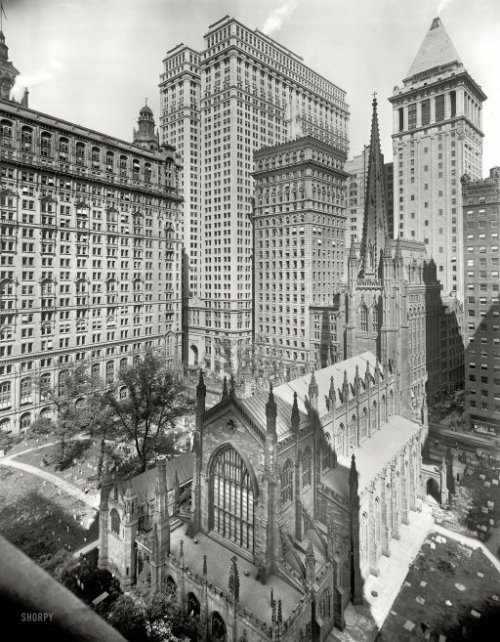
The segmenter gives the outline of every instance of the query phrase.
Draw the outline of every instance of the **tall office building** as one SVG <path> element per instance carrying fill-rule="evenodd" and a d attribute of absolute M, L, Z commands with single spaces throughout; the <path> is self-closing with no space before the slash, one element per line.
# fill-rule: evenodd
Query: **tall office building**
<path fill-rule="evenodd" d="M 180 198 L 177 186 L 178 169 L 172 146 L 159 145 L 152 112 L 147 105 L 141 110 L 133 144 L 125 142 L 2 99 L 0 105 L 0 429 L 17 432 L 28 427 L 35 417 L 51 410 L 35 382 L 40 379 L 54 387 L 62 383 L 71 362 L 83 360 L 89 362 L 93 375 L 100 375 L 107 386 L 115 381 L 120 367 L 131 364 L 147 347 L 163 352 L 171 366 L 180 361 L 181 327 L 180 274 L 181 248 Z"/>
<path fill-rule="evenodd" d="M 341 287 L 344 265 L 345 243 L 345 209 L 344 202 L 346 173 L 342 170 L 346 157 L 345 152 L 308 136 L 257 151 L 254 156 L 256 169 L 253 175 L 255 180 L 254 243 L 255 278 L 254 287 L 256 341 L 273 351 L 273 358 L 280 361 L 285 372 L 303 373 L 314 367 L 325 367 L 342 358 L 338 298 Z"/>
<path fill-rule="evenodd" d="M 234 19 L 227 16 L 209 27 L 205 37 L 205 49 L 199 53 L 182 46 L 171 49 L 164 61 L 164 71 L 160 85 L 163 112 L 162 132 L 179 146 L 183 143 L 183 165 L 192 168 L 191 184 L 184 176 L 184 189 L 189 191 L 184 218 L 189 224 L 186 231 L 185 246 L 191 253 L 187 264 L 195 264 L 199 289 L 192 288 L 193 296 L 189 298 L 187 348 L 187 360 L 190 365 L 200 365 L 216 371 L 229 368 L 221 346 L 228 344 L 235 355 L 241 344 L 250 340 L 252 332 L 252 232 L 251 223 L 253 184 L 252 177 L 254 149 L 287 141 L 287 121 L 296 118 L 304 135 L 310 135 L 345 152 L 347 148 L 347 129 L 348 113 L 344 91 L 307 67 L 300 57 L 257 30 L 252 31 Z"/>
<path fill-rule="evenodd" d="M 464 236 L 465 252 L 464 278 L 466 291 L 465 308 L 465 414 L 467 425 L 473 425 L 500 433 L 500 316 L 499 293 L 500 286 L 499 245 L 500 221 L 500 167 L 490 169 L 490 176 L 483 180 L 473 181 L 466 175 L 463 179 Z"/>
<path fill-rule="evenodd" d="M 403 82 L 403 87 L 395 87 L 390 101 L 393 106 L 394 208 L 394 235 L 426 242 L 427 252 L 436 262 L 444 294 L 456 293 L 463 301 L 463 250 L 460 178 L 466 171 L 474 180 L 482 177 L 482 103 L 487 96 L 466 70 L 440 19 L 435 18 Z"/>
<path fill-rule="evenodd" d="M 346 237 L 350 246 L 350 241 L 360 242 L 362 237 L 366 187 L 368 171 L 368 161 L 370 150 L 369 145 L 365 145 L 362 153 L 348 160 L 345 165 L 345 171 L 350 175 L 347 182 Z M 392 239 L 393 235 L 393 162 L 383 164 L 386 200 L 388 232 Z"/>

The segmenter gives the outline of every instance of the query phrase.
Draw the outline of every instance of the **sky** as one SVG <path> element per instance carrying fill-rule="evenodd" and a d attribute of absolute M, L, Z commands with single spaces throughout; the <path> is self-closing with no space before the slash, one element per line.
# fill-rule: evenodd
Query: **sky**
<path fill-rule="evenodd" d="M 303 58 L 305 64 L 345 90 L 350 111 L 350 157 L 361 153 L 364 144 L 369 142 L 372 93 L 377 91 L 382 149 L 388 162 L 392 157 L 392 107 L 387 100 L 396 85 L 400 86 L 434 17 L 439 15 L 466 68 L 488 97 L 483 109 L 484 151 L 483 174 L 500 162 L 500 11 L 500 0 L 2 0 L 7 18 L 2 24 L 12 62 L 21 73 L 20 81 L 30 87 L 30 107 L 60 118 L 130 141 L 140 108 L 147 98 L 159 122 L 159 77 L 166 52 L 181 42 L 200 50 L 204 47 L 203 36 L 210 25 L 226 15 L 231 15 L 250 28 L 258 28 Z"/>

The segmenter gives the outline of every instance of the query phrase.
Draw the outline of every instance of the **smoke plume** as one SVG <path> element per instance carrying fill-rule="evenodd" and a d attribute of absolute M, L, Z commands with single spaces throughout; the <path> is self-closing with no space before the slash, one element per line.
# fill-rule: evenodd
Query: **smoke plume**
<path fill-rule="evenodd" d="M 297 7 L 298 0 L 280 0 L 279 6 L 272 10 L 268 15 L 264 23 L 262 30 L 266 35 L 270 35 L 281 30 L 282 27 L 286 19 L 290 17 Z"/>

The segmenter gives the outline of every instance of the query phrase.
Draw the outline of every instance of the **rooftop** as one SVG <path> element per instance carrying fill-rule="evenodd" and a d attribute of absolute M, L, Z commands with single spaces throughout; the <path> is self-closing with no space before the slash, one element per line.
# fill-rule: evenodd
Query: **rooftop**
<path fill-rule="evenodd" d="M 407 77 L 408 78 L 433 68 L 446 66 L 455 63 L 462 64 L 457 51 L 443 25 L 439 17 L 436 17 L 432 22 L 431 26 L 424 39 L 408 72 Z"/>

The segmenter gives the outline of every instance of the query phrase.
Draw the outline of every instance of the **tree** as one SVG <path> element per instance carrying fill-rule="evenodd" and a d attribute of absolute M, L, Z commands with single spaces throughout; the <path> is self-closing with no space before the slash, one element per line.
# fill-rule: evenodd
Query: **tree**
<path fill-rule="evenodd" d="M 129 595 L 120 595 L 115 601 L 109 610 L 107 618 L 110 624 L 126 637 L 129 642 L 145 642 L 149 637 L 146 631 L 146 615 L 143 607 L 139 605 Z"/>
<path fill-rule="evenodd" d="M 168 452 L 168 443 L 167 432 L 175 426 L 176 419 L 190 410 L 190 403 L 186 390 L 178 376 L 165 368 L 162 360 L 149 351 L 142 359 L 132 366 L 121 369 L 119 377 L 119 385 L 127 391 L 125 398 L 117 398 L 112 391 L 107 396 L 116 418 L 118 429 L 123 438 L 133 443 L 140 470 L 145 471 L 148 463 L 155 455 Z"/>

